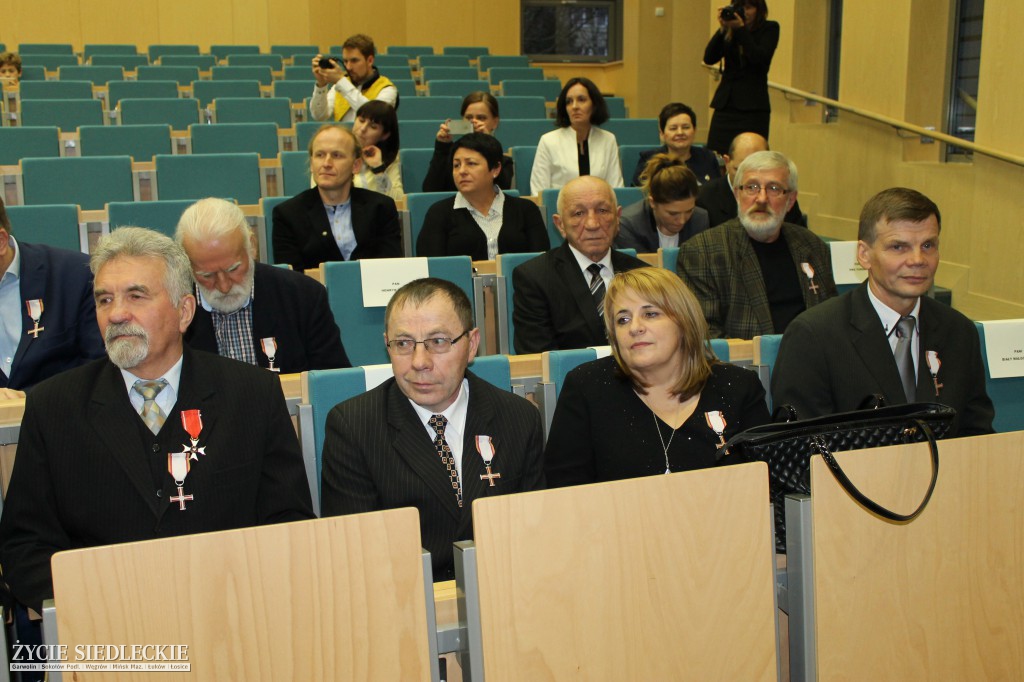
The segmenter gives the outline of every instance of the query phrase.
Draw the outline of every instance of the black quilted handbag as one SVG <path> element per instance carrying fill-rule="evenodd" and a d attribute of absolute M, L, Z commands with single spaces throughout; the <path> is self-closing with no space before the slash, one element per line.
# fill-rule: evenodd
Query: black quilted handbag
<path fill-rule="evenodd" d="M 854 411 L 810 419 L 763 425 L 749 429 L 732 437 L 723 448 L 723 464 L 733 461 L 765 461 L 769 466 L 770 498 L 774 506 L 777 552 L 785 553 L 785 530 L 784 499 L 787 494 L 810 494 L 810 456 L 820 453 L 842 487 L 862 506 L 884 518 L 898 522 L 907 522 L 917 517 L 928 503 L 937 479 L 939 462 L 936 441 L 946 436 L 956 415 L 955 409 L 936 403 L 911 403 L 901 405 Z M 862 494 L 844 473 L 832 454 L 836 452 L 918 442 L 927 441 L 930 446 L 932 474 L 928 490 L 918 508 L 909 514 L 900 514 L 887 509 Z"/>

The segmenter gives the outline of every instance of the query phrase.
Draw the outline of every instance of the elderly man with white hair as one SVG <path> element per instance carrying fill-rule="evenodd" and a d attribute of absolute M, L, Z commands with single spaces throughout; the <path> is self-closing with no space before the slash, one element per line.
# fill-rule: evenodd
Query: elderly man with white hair
<path fill-rule="evenodd" d="M 710 337 L 750 339 L 758 335 L 783 333 L 791 320 L 806 309 L 836 295 L 829 249 L 821 239 L 804 228 L 783 221 L 797 197 L 797 170 L 795 164 L 779 152 L 763 151 L 749 155 L 739 166 L 734 177 L 733 186 L 738 208 L 738 217 L 699 234 L 681 245 L 676 270 L 698 298 L 708 324 Z"/>
<path fill-rule="evenodd" d="M 284 373 L 351 366 L 322 285 L 302 274 L 256 262 L 254 241 L 241 209 L 234 203 L 215 198 L 206 198 L 195 203 L 184 212 L 177 227 L 176 238 L 188 255 L 194 276 L 198 303 L 194 320 L 184 336 L 190 346 Z"/>

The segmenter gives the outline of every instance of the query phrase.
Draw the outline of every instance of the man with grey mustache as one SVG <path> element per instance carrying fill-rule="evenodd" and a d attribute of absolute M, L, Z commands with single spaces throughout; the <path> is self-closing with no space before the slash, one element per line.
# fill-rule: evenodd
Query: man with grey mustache
<path fill-rule="evenodd" d="M 101 240 L 91 258 L 97 319 L 109 356 L 41 382 L 27 398 L 17 456 L 0 526 L 0 562 L 6 589 L 23 605 L 36 609 L 53 594 L 50 566 L 51 555 L 62 550 L 312 518 L 309 484 L 278 379 L 266 370 L 184 346 L 182 335 L 192 320 L 196 305 L 188 256 L 173 240 L 152 230 L 124 226 Z"/>

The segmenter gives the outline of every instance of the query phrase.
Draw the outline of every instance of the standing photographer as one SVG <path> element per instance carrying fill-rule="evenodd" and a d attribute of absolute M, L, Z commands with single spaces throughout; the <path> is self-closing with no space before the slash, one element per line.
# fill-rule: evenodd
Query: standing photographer
<path fill-rule="evenodd" d="M 765 0 L 743 0 L 719 9 L 719 27 L 706 46 L 703 62 L 712 65 L 724 59 L 721 81 L 711 103 L 714 113 L 710 125 L 707 147 L 721 154 L 727 153 L 730 142 L 737 135 L 744 132 L 755 132 L 767 139 L 770 125 L 770 103 L 767 85 L 767 77 L 773 55 L 779 40 L 779 23 L 767 20 L 768 9 Z"/>

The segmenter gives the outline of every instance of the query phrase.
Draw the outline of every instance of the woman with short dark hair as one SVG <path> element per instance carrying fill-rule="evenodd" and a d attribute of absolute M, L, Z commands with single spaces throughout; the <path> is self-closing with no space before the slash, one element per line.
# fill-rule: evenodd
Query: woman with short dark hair
<path fill-rule="evenodd" d="M 572 179 L 585 175 L 600 177 L 613 187 L 623 187 L 623 181 L 617 142 L 613 134 L 598 127 L 609 119 L 607 104 L 596 85 L 587 78 L 576 77 L 569 80 L 562 89 L 556 103 L 556 124 L 559 128 L 542 136 L 539 142 L 531 176 L 531 193 L 538 196 L 544 189 L 560 188 Z"/>
<path fill-rule="evenodd" d="M 427 192 L 456 191 L 452 175 L 451 162 L 451 153 L 453 138 L 449 130 L 449 120 L 441 124 L 435 140 L 434 152 L 431 158 L 428 170 L 422 185 L 422 191 Z M 462 101 L 460 112 L 461 116 L 472 124 L 475 132 L 493 135 L 500 122 L 499 104 L 496 98 L 488 92 L 476 91 L 468 94 Z M 501 164 L 501 170 L 495 183 L 503 190 L 512 189 L 513 163 L 510 156 L 504 154 Z"/>
<path fill-rule="evenodd" d="M 662 142 L 662 147 L 641 151 L 631 182 L 631 186 L 641 186 L 640 176 L 650 159 L 657 154 L 670 154 L 681 159 L 694 174 L 699 185 L 721 176 L 719 159 L 714 152 L 702 146 L 693 146 L 697 131 L 697 116 L 693 109 L 684 103 L 673 102 L 664 106 L 659 115 L 659 135 Z"/>
<path fill-rule="evenodd" d="M 401 174 L 399 129 L 396 111 L 392 105 L 380 100 L 373 100 L 363 105 L 358 109 L 352 130 L 361 148 L 362 167 L 354 176 L 352 185 L 385 194 L 397 201 L 405 197 Z"/>

